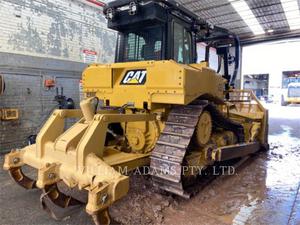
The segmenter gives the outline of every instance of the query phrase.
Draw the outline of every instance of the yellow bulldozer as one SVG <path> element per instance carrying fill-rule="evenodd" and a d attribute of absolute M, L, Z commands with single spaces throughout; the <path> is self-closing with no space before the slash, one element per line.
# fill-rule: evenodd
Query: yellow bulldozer
<path fill-rule="evenodd" d="M 238 71 L 240 42 L 237 36 L 225 29 L 211 25 L 173 0 L 119 0 L 108 3 L 104 8 L 104 13 L 108 21 L 108 28 L 118 31 L 115 64 L 94 64 L 85 69 L 82 76 L 82 81 L 85 98 L 80 104 L 80 110 L 55 110 L 40 131 L 34 144 L 21 149 L 14 150 L 5 156 L 4 168 L 18 184 L 28 189 L 39 188 L 43 190 L 43 197 L 62 208 L 82 203 L 77 199 L 60 191 L 57 186 L 57 182 L 62 182 L 70 188 L 88 192 L 86 212 L 91 215 L 96 224 L 110 224 L 108 209 L 113 203 L 127 194 L 129 187 L 129 172 L 149 165 L 153 184 L 163 190 L 185 197 L 189 197 L 197 179 L 200 169 L 209 167 L 217 163 L 245 157 L 260 150 L 268 148 L 268 112 L 250 91 L 237 90 L 233 88 Z M 219 57 L 220 68 L 216 71 L 209 67 L 209 48 L 215 48 Z M 197 64 L 197 56 L 196 45 L 199 41 L 207 44 L 205 60 Z M 33 180 L 24 174 L 21 168 L 26 165 L 37 169 L 37 179 Z M 65 123 L 70 117 L 79 119 L 74 125 L 66 129 Z M 230 56 L 230 48 L 235 49 L 235 56 Z M 229 72 L 233 66 L 233 73 Z"/>

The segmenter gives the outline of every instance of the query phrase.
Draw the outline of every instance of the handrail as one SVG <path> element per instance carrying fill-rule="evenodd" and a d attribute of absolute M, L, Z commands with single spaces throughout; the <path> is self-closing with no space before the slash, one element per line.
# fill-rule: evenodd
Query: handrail
<path fill-rule="evenodd" d="M 259 109 L 264 112 L 266 111 L 265 109 L 257 97 L 252 90 L 231 90 L 227 92 L 226 92 L 227 94 L 228 92 L 230 97 L 228 101 L 234 103 L 247 103 L 255 102 Z M 251 107 L 255 104 L 249 104 L 249 110 L 251 110 Z M 229 94 L 231 94 L 236 94 L 233 96 Z"/>

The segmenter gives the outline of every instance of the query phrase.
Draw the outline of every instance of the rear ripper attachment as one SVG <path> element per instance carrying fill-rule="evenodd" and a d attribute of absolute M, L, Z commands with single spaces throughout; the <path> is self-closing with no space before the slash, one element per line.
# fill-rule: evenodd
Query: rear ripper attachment
<path fill-rule="evenodd" d="M 57 183 L 62 181 L 70 188 L 76 188 L 80 190 L 84 190 L 88 192 L 88 201 L 86 207 L 86 212 L 91 215 L 96 224 L 109 224 L 110 220 L 108 212 L 108 207 L 127 193 L 129 186 L 129 178 L 118 172 L 115 168 L 122 168 L 124 166 L 135 168 L 146 163 L 144 159 L 146 156 L 142 154 L 121 153 L 116 148 L 112 148 L 105 146 L 106 136 L 109 124 L 127 121 L 135 122 L 140 121 L 150 121 L 155 119 L 155 115 L 151 114 L 121 114 L 117 111 L 109 110 L 102 111 L 95 115 L 91 102 L 93 98 L 89 98 L 81 103 L 82 110 L 55 110 L 38 135 L 36 144 L 28 146 L 20 150 L 14 150 L 5 156 L 4 169 L 9 171 L 12 178 L 21 186 L 27 189 L 39 188 L 43 190 L 41 200 L 43 208 L 50 211 L 44 200 L 47 199 L 59 207 L 64 208 L 75 205 L 82 204 L 80 201 L 64 194 L 57 187 Z M 22 171 L 23 165 L 28 165 L 38 170 L 37 180 L 33 180 L 25 175 Z M 68 118 L 79 118 L 84 114 L 82 118 L 64 133 L 64 121 Z M 135 160 L 131 165 L 125 163 Z"/>

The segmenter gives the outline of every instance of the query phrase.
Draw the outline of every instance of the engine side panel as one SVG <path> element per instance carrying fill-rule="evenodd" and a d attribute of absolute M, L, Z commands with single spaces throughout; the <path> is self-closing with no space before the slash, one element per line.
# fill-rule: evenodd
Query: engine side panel
<path fill-rule="evenodd" d="M 85 70 L 83 74 L 83 89 L 88 97 L 95 96 L 112 106 L 122 106 L 129 103 L 137 108 L 145 108 L 145 103 L 148 109 L 155 108 L 154 104 L 178 104 L 185 105 L 202 95 L 207 94 L 219 99 L 223 99 L 224 79 L 213 70 L 210 69 L 203 64 L 183 65 L 171 60 L 169 61 L 148 61 L 140 62 L 118 63 L 106 65 L 92 65 Z"/>

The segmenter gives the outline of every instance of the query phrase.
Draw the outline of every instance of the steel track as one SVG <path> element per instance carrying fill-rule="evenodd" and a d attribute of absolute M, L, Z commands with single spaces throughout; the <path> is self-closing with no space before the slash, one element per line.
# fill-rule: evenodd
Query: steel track
<path fill-rule="evenodd" d="M 193 194 L 194 190 L 191 186 L 190 180 L 186 186 L 185 182 L 185 178 L 183 174 L 183 166 L 187 164 L 185 159 L 187 152 L 192 151 L 193 143 L 192 139 L 200 116 L 204 110 L 209 111 L 212 117 L 214 127 L 220 127 L 235 133 L 239 143 L 244 142 L 244 131 L 242 126 L 232 121 L 219 112 L 216 107 L 203 100 L 194 100 L 191 104 L 184 106 L 174 106 L 168 116 L 165 127 L 159 138 L 151 156 L 151 162 L 150 167 L 152 176 L 153 184 L 163 190 L 183 197 L 188 198 Z M 196 178 L 192 183 L 197 183 Z"/>

